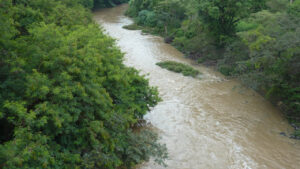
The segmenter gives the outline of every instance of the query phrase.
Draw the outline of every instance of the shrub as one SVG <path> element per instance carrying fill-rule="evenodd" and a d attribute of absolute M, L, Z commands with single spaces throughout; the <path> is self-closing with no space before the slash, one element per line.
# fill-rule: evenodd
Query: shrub
<path fill-rule="evenodd" d="M 153 11 L 143 10 L 139 12 L 137 19 L 136 19 L 138 24 L 152 27 L 156 25 L 157 21 L 155 13 Z"/>
<path fill-rule="evenodd" d="M 253 23 L 246 21 L 248 22 L 244 21 L 240 21 L 237 25 L 237 32 L 248 31 L 254 29 L 258 27 L 258 24 Z"/>

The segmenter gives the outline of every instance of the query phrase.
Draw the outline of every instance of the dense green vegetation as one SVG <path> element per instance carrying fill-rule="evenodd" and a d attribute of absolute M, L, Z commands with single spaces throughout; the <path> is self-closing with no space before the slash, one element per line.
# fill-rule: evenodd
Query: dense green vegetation
<path fill-rule="evenodd" d="M 173 61 L 165 61 L 163 62 L 159 62 L 155 64 L 159 66 L 160 66 L 160 67 L 177 73 L 181 73 L 185 76 L 189 76 L 196 77 L 200 72 L 197 70 L 196 70 L 190 66 L 185 64 L 180 63 Z"/>
<path fill-rule="evenodd" d="M 123 55 L 115 45 L 115 41 L 106 35 L 92 22 L 90 10 L 93 6 L 93 0 L 36 0 L 32 1 L 18 0 L 0 0 L 0 98 L 0 168 L 101 168 L 106 169 L 129 168 L 152 157 L 161 163 L 166 156 L 165 146 L 160 145 L 157 141 L 157 135 L 146 129 L 133 130 L 142 118 L 144 114 L 160 100 L 156 88 L 150 87 L 147 80 L 134 69 L 122 65 Z M 100 2 L 109 2 L 107 1 L 95 1 L 98 5 L 103 6 Z M 123 1 L 108 1 L 117 3 Z"/>
<path fill-rule="evenodd" d="M 126 14 L 134 18 L 137 24 L 148 28 L 154 33 L 166 37 L 166 41 L 172 44 L 191 58 L 203 63 L 216 65 L 223 74 L 240 78 L 244 84 L 256 90 L 265 96 L 281 108 L 294 127 L 299 129 L 294 136 L 300 138 L 300 46 L 300 0 L 243 0 L 239 1 L 231 0 L 131 0 L 129 9 Z"/>
<path fill-rule="evenodd" d="M 130 1 L 128 0 L 81 0 L 83 1 L 90 2 L 92 1 L 94 8 L 101 8 L 108 7 L 112 7 L 119 4 L 124 3 Z"/>

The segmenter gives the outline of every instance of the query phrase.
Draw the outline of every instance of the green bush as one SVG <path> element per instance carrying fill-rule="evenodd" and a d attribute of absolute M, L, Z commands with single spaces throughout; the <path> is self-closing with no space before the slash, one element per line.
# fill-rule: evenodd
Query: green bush
<path fill-rule="evenodd" d="M 258 27 L 258 24 L 253 23 L 244 21 L 240 21 L 237 25 L 237 32 L 241 32 L 250 30 L 254 29 Z"/>
<path fill-rule="evenodd" d="M 227 76 L 228 76 L 232 73 L 230 72 L 233 72 L 233 68 L 231 66 L 227 65 L 222 65 L 218 67 L 218 70 L 223 74 Z"/>
<path fill-rule="evenodd" d="M 155 64 L 163 68 L 177 73 L 181 73 L 185 76 L 190 76 L 195 77 L 201 73 L 197 70 L 196 70 L 190 66 L 185 64 L 180 63 L 172 61 L 163 61 L 165 62 L 160 62 Z"/>
<path fill-rule="evenodd" d="M 293 16 L 296 17 L 298 17 L 299 19 L 300 15 L 300 1 L 298 0 L 299 1 L 294 1 L 294 3 L 290 4 L 288 9 L 288 13 Z"/>
<path fill-rule="evenodd" d="M 142 25 L 148 26 L 150 27 L 154 27 L 157 23 L 157 18 L 154 12 L 146 10 L 141 10 L 143 11 L 140 11 L 136 20 L 137 20 L 137 24 Z"/>
<path fill-rule="evenodd" d="M 131 17 L 137 17 L 140 11 L 145 10 L 153 11 L 154 9 L 158 4 L 161 0 L 130 0 L 129 2 L 130 8 L 126 11 L 126 15 L 130 16 Z"/>

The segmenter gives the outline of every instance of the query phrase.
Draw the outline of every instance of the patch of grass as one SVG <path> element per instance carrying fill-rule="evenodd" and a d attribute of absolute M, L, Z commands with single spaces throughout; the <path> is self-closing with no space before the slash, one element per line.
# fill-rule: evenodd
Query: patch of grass
<path fill-rule="evenodd" d="M 160 66 L 160 67 L 177 73 L 181 73 L 185 76 L 188 76 L 195 77 L 201 73 L 197 70 L 188 65 L 172 61 L 166 61 L 162 62 L 156 63 L 156 65 Z"/>
<path fill-rule="evenodd" d="M 159 35 L 159 31 L 154 28 L 143 26 L 141 26 L 135 23 L 132 24 L 123 26 L 122 28 L 129 30 L 141 30 L 142 32 L 142 33 L 146 34 Z"/>
<path fill-rule="evenodd" d="M 144 28 L 134 23 L 132 24 L 123 26 L 124 29 L 131 30 L 140 30 Z"/>

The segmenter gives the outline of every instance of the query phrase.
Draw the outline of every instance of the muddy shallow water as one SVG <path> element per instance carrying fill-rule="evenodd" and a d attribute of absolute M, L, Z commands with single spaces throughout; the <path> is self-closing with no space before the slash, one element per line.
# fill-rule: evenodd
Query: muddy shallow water
<path fill-rule="evenodd" d="M 164 43 L 162 38 L 150 35 L 142 35 L 140 31 L 132 31 L 121 28 L 133 21 L 123 15 L 128 6 L 122 5 L 117 7 L 94 12 L 94 18 L 106 31 L 111 36 L 117 40 L 117 44 L 125 54 L 124 63 L 139 70 L 150 79 L 150 84 L 158 87 L 160 95 L 163 100 L 150 112 L 145 117 L 155 128 L 158 132 L 161 138 L 161 142 L 166 144 L 170 158 L 166 161 L 168 169 L 227 169 L 255 168 L 262 169 L 266 168 L 277 169 L 293 169 L 300 168 L 300 141 L 294 140 L 279 134 L 283 132 L 289 133 L 293 131 L 287 122 L 281 115 L 281 113 L 262 97 L 252 90 L 241 87 L 240 83 L 234 80 L 228 80 L 218 72 L 206 67 L 192 64 L 191 60 L 183 58 L 183 54 L 170 45 Z M 200 79 L 185 77 L 180 74 L 174 73 L 156 66 L 155 63 L 167 60 L 172 60 L 192 65 L 195 68 L 202 72 Z M 165 168 L 149 162 L 138 167 L 141 169 L 160 169 Z"/>

